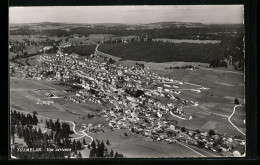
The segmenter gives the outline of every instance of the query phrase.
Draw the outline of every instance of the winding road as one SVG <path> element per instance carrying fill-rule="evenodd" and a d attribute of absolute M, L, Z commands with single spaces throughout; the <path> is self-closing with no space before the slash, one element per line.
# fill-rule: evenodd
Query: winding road
<path fill-rule="evenodd" d="M 234 106 L 232 114 L 228 117 L 228 120 L 232 126 L 238 130 L 239 132 L 245 136 L 245 132 L 244 134 L 237 126 L 234 126 L 236 125 L 232 123 L 231 119 L 235 112 L 236 112 L 236 108 L 240 106 L 243 106 L 243 103 L 242 103 L 239 105 Z"/>

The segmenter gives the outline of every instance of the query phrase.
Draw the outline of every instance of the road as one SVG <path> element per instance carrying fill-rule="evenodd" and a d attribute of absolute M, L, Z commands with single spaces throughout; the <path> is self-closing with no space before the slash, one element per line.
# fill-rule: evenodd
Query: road
<path fill-rule="evenodd" d="M 191 146 L 188 147 L 192 148 L 196 150 L 199 150 L 200 152 L 205 153 L 208 155 L 211 155 L 209 156 L 205 156 L 208 157 L 220 157 L 218 156 L 213 154 L 207 151 L 200 149 L 197 147 L 195 147 L 191 145 Z"/>
<path fill-rule="evenodd" d="M 239 132 L 245 136 L 245 133 L 244 133 L 236 126 L 232 123 L 231 119 L 235 112 L 236 112 L 236 108 L 240 106 L 243 106 L 243 103 L 242 103 L 239 105 L 234 106 L 232 114 L 228 117 L 228 120 L 232 126 L 238 130 Z"/>
<path fill-rule="evenodd" d="M 200 149 L 197 147 L 190 145 L 189 148 L 193 148 L 193 150 L 198 150 L 201 152 L 197 152 L 202 155 L 204 155 L 201 153 L 206 153 L 207 155 L 211 155 L 209 156 L 205 156 L 208 157 L 220 157 L 216 155 L 204 150 Z M 190 138 L 188 135 L 181 132 L 179 132 L 180 134 L 189 138 Z M 185 144 L 180 143 L 183 145 Z M 184 146 L 187 147 L 188 149 L 188 146 Z"/>
<path fill-rule="evenodd" d="M 188 120 L 186 119 L 173 114 L 171 110 L 170 113 L 172 116 L 173 116 L 183 120 Z"/>
<path fill-rule="evenodd" d="M 202 157 L 206 157 L 206 156 L 198 152 L 186 145 L 184 145 L 184 144 L 177 141 L 177 143 L 189 149 L 198 154 Z"/>

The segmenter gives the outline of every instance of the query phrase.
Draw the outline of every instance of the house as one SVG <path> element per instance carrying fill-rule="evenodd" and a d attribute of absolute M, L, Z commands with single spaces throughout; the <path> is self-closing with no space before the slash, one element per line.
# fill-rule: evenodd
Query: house
<path fill-rule="evenodd" d="M 162 89 L 162 87 L 157 87 L 157 91 L 160 92 L 162 92 L 163 87 Z"/>
<path fill-rule="evenodd" d="M 53 97 L 54 95 L 48 92 L 44 95 L 47 97 Z"/>
<path fill-rule="evenodd" d="M 210 149 L 213 147 L 213 143 L 211 142 L 209 142 L 205 144 L 205 148 Z"/>
<path fill-rule="evenodd" d="M 218 146 L 216 146 L 210 149 L 214 152 L 221 152 L 223 150 Z"/>
<path fill-rule="evenodd" d="M 94 128 L 93 124 L 89 124 L 87 128 L 88 131 L 94 129 Z"/>
<path fill-rule="evenodd" d="M 242 157 L 242 155 L 239 151 L 235 150 L 234 152 L 233 150 L 233 156 L 236 157 Z"/>

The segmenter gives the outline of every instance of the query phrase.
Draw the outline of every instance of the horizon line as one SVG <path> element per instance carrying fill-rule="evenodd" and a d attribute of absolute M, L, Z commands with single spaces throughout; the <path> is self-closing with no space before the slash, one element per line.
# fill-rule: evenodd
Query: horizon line
<path fill-rule="evenodd" d="M 9 21 L 9 25 L 14 24 L 32 24 L 49 23 L 53 23 L 70 24 L 91 24 L 89 25 L 94 24 L 115 24 L 132 25 L 142 25 L 156 23 L 169 23 L 173 22 L 182 23 L 193 23 L 210 24 L 245 24 L 242 22 L 236 22 L 238 23 L 232 22 L 206 22 L 190 21 L 166 21 L 158 22 L 142 23 L 128 23 L 112 22 L 113 23 L 109 22 L 101 22 L 91 23 L 75 22 L 64 22 L 52 21 L 54 22 L 50 21 L 43 21 L 39 22 L 32 22 L 16 23 L 10 23 Z"/>

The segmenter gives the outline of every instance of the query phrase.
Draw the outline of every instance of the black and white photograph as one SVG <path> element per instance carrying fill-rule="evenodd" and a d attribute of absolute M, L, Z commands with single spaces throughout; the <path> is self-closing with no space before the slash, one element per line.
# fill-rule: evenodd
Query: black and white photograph
<path fill-rule="evenodd" d="M 246 143 L 245 60 L 245 44 L 244 5 L 125 5 L 123 6 L 45 6 L 9 7 L 9 60 L 9 112 L 10 116 L 9 133 L 10 159 L 63 159 L 104 158 L 223 158 L 246 157 Z"/>

